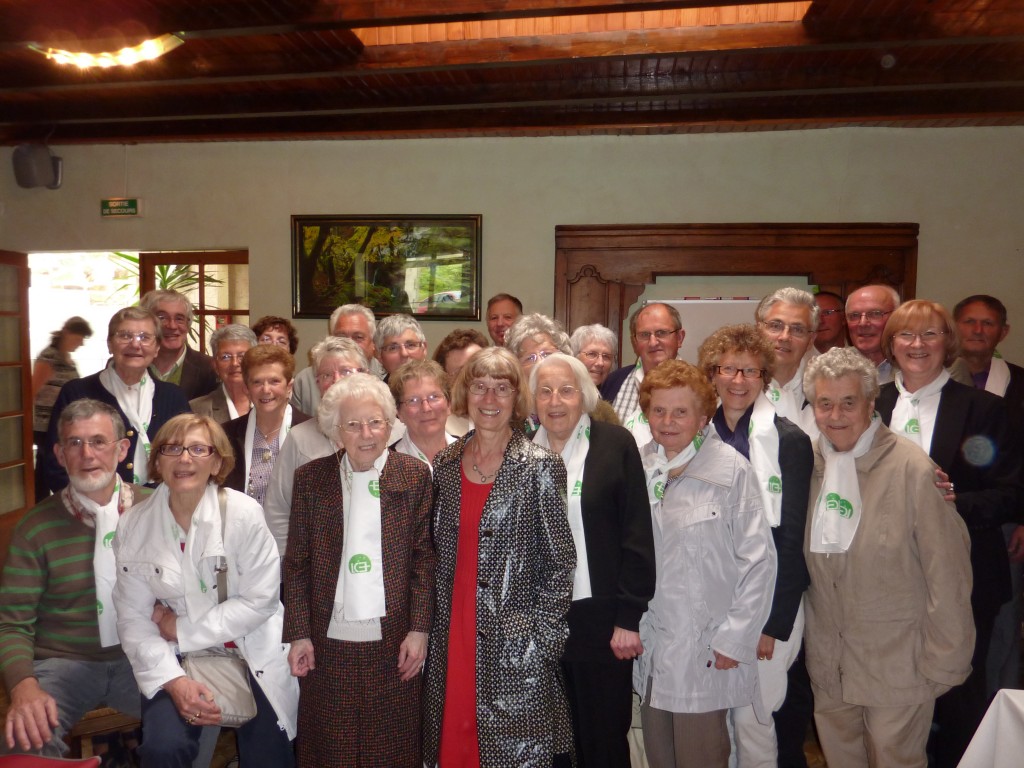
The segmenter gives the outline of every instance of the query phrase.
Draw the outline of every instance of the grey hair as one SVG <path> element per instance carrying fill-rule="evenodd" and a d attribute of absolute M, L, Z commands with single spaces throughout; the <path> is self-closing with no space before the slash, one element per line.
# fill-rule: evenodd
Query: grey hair
<path fill-rule="evenodd" d="M 529 385 L 535 400 L 538 386 L 537 382 L 542 369 L 555 364 L 562 364 L 568 366 L 573 374 L 576 381 L 576 387 L 581 391 L 583 410 L 586 414 L 591 414 L 597 406 L 600 396 L 598 390 L 585 366 L 580 360 L 573 356 L 561 353 L 555 353 L 539 361 L 530 372 Z"/>
<path fill-rule="evenodd" d="M 112 316 L 108 324 L 108 334 L 107 338 L 108 342 L 113 339 L 114 335 L 120 328 L 121 324 L 127 321 L 148 321 L 153 324 L 155 336 L 158 341 L 162 340 L 163 331 L 161 323 L 155 314 L 149 310 L 139 306 L 129 306 L 116 311 Z"/>
<path fill-rule="evenodd" d="M 426 342 L 426 337 L 419 322 L 409 315 L 405 314 L 394 314 L 386 317 L 381 320 L 374 335 L 374 341 L 379 355 L 386 339 L 399 336 L 409 330 L 415 331 L 419 341 Z"/>
<path fill-rule="evenodd" d="M 58 421 L 58 435 L 62 440 L 66 430 L 73 422 L 89 419 L 95 416 L 108 416 L 111 420 L 116 440 L 124 439 L 126 435 L 126 428 L 123 420 L 119 412 L 111 406 L 95 399 L 83 398 L 69 403 L 60 413 Z"/>
<path fill-rule="evenodd" d="M 806 308 L 810 313 L 810 330 L 815 333 L 819 323 L 820 309 L 812 293 L 793 287 L 783 287 L 764 297 L 758 305 L 755 312 L 755 319 L 759 322 L 764 322 L 771 307 L 781 302 Z"/>
<path fill-rule="evenodd" d="M 139 300 L 139 306 L 151 312 L 155 315 L 157 311 L 156 306 L 159 302 L 172 301 L 179 303 L 183 303 L 186 309 L 187 322 L 190 326 L 194 320 L 194 309 L 192 304 L 188 297 L 178 291 L 166 289 L 167 290 L 157 289 L 148 292 Z"/>
<path fill-rule="evenodd" d="M 248 343 L 249 347 L 257 346 L 257 339 L 255 333 L 248 327 L 244 325 L 232 323 L 219 328 L 212 333 L 210 339 L 210 347 L 214 357 L 218 354 L 220 344 L 228 342 L 241 342 Z"/>
<path fill-rule="evenodd" d="M 880 391 L 877 368 L 873 363 L 862 355 L 853 347 L 837 347 L 811 359 L 806 366 L 803 378 L 803 389 L 806 398 L 813 403 L 816 395 L 816 384 L 819 379 L 836 380 L 851 374 L 859 378 L 863 395 L 870 400 L 876 399 Z"/>
<path fill-rule="evenodd" d="M 347 337 L 329 336 L 311 347 L 309 355 L 314 372 L 318 369 L 322 361 L 329 356 L 337 356 L 349 358 L 355 360 L 359 367 L 368 368 L 369 364 L 361 347 Z"/>
<path fill-rule="evenodd" d="M 571 352 L 574 356 L 578 356 L 583 347 L 590 343 L 595 342 L 601 343 L 608 347 L 612 354 L 614 364 L 618 342 L 617 336 L 608 328 L 599 324 L 581 326 L 575 329 L 570 337 Z"/>
<path fill-rule="evenodd" d="M 545 315 L 538 313 L 533 313 L 520 317 L 506 332 L 504 346 L 518 358 L 520 354 L 522 344 L 529 339 L 535 340 L 537 336 L 544 335 L 548 336 L 559 351 L 567 355 L 571 355 L 572 351 L 568 335 L 560 323 Z"/>
<path fill-rule="evenodd" d="M 368 323 L 369 335 L 374 338 L 376 331 L 376 319 L 371 309 L 359 304 L 346 304 L 338 307 L 334 310 L 330 316 L 328 324 L 328 334 L 334 334 L 334 330 L 337 323 L 342 317 L 350 315 L 360 315 L 364 317 Z"/>
<path fill-rule="evenodd" d="M 846 300 L 846 305 L 844 308 L 848 307 L 850 299 L 858 292 L 867 288 L 876 288 L 880 289 L 888 295 L 892 304 L 892 310 L 896 309 L 901 305 L 902 301 L 897 290 L 890 285 L 880 284 L 869 284 L 861 286 L 850 292 Z"/>
<path fill-rule="evenodd" d="M 387 385 L 374 375 L 358 373 L 338 380 L 323 394 L 317 410 L 317 421 L 321 432 L 335 440 L 338 436 L 337 423 L 340 409 L 347 400 L 354 399 L 371 398 L 377 402 L 389 424 L 394 424 L 397 413 L 395 402 Z"/>

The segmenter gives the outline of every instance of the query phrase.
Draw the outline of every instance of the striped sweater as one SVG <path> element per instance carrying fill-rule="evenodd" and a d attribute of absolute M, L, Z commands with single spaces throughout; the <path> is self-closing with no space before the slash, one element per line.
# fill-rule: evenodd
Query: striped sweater
<path fill-rule="evenodd" d="M 97 602 L 93 570 L 94 530 L 75 518 L 66 508 L 59 494 L 50 497 L 29 510 L 14 530 L 0 581 L 0 669 L 8 692 L 25 677 L 33 676 L 33 659 L 60 658 L 97 661 L 117 660 L 123 656 L 120 645 L 104 648 L 100 645 L 97 615 Z M 136 500 L 143 489 L 135 488 Z"/>

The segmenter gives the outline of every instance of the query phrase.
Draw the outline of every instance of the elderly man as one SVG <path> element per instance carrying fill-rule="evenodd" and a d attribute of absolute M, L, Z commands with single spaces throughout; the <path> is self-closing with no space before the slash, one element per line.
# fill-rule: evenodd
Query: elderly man
<path fill-rule="evenodd" d="M 879 390 L 875 365 L 851 348 L 834 349 L 808 362 L 803 387 L 813 406 L 820 435 L 816 444 L 804 551 L 812 582 L 806 596 L 806 661 L 814 691 L 814 708 L 820 743 L 829 766 L 927 766 L 927 743 L 936 697 L 967 679 L 975 637 L 970 599 L 972 579 L 968 533 L 964 521 L 934 483 L 936 466 L 919 447 L 889 431 L 873 411 Z"/>
<path fill-rule="evenodd" d="M 376 330 L 376 321 L 373 312 L 368 308 L 359 304 L 348 304 L 337 307 L 332 313 L 328 322 L 328 336 L 349 338 L 359 346 L 369 363 L 370 372 L 382 378 L 385 376 L 385 371 L 375 356 L 376 350 L 374 342 Z M 313 365 L 300 370 L 295 377 L 291 405 L 304 413 L 312 415 L 316 414 L 320 399 L 320 392 L 315 380 L 316 372 Z"/>
<path fill-rule="evenodd" d="M 814 440 L 818 435 L 812 410 L 804 397 L 802 377 L 812 347 L 818 323 L 819 309 L 813 296 L 809 292 L 785 286 L 762 298 L 755 312 L 758 329 L 773 344 L 775 352 L 775 374 L 765 395 L 773 402 L 777 414 L 788 419 L 798 426 Z"/>
<path fill-rule="evenodd" d="M 135 717 L 140 716 L 140 695 L 132 671 L 119 643 L 111 594 L 115 579 L 115 562 L 111 544 L 119 518 L 146 489 L 123 482 L 116 473 L 117 463 L 126 457 L 129 447 L 122 418 L 113 407 L 93 399 L 79 399 L 65 406 L 58 419 L 60 441 L 54 446 L 57 460 L 66 470 L 71 484 L 28 511 L 15 528 L 3 572 L 0 593 L 0 667 L 11 702 L 6 719 L 6 749 L 61 757 L 68 749 L 62 738 L 85 713 L 99 706 L 109 706 Z"/>
<path fill-rule="evenodd" d="M 814 297 L 819 310 L 817 331 L 814 340 L 814 347 L 818 353 L 823 353 L 834 347 L 847 347 L 847 329 L 845 313 L 845 303 L 841 296 L 829 291 L 819 291 Z"/>
<path fill-rule="evenodd" d="M 1006 306 L 998 299 L 989 295 L 972 295 L 958 302 L 953 313 L 962 344 L 960 354 L 971 376 L 970 384 L 1003 398 L 1016 430 L 1024 428 L 1024 368 L 1007 362 L 996 355 L 996 348 L 1009 334 Z M 987 687 L 990 697 L 1000 688 L 1020 688 L 1020 650 L 1022 611 L 1022 562 L 1024 558 L 1024 527 L 1010 523 L 1003 527 L 1010 556 L 1012 599 L 1001 607 L 994 626 L 987 662 Z"/>
<path fill-rule="evenodd" d="M 141 307 L 153 313 L 159 320 L 162 332 L 156 357 L 150 365 L 151 374 L 162 381 L 178 385 L 184 391 L 187 401 L 209 393 L 217 387 L 217 381 L 211 358 L 188 347 L 188 334 L 194 320 L 193 306 L 186 296 L 174 290 L 154 290 L 146 293 L 139 302 Z"/>
<path fill-rule="evenodd" d="M 519 318 L 523 313 L 523 306 L 521 301 L 516 297 L 506 293 L 499 293 L 489 299 L 487 304 L 486 321 L 488 332 L 495 346 L 504 346 L 505 333 Z"/>
<path fill-rule="evenodd" d="M 639 387 L 645 375 L 664 360 L 675 359 L 685 335 L 678 311 L 672 306 L 662 303 L 652 303 L 639 307 L 631 316 L 629 322 L 631 343 L 638 360 L 636 364 L 622 367 L 608 375 L 600 389 L 601 398 L 610 402 L 623 425 L 629 427 L 628 423 L 632 418 L 635 425 L 644 421 L 639 411 Z M 651 439 L 647 429 L 647 438 L 641 446 Z"/>
<path fill-rule="evenodd" d="M 247 389 L 243 379 L 241 365 L 245 352 L 257 344 L 256 335 L 249 327 L 239 324 L 229 324 L 218 329 L 211 335 L 210 343 L 213 354 L 213 367 L 221 385 L 210 393 L 190 401 L 189 405 L 194 413 L 209 416 L 221 424 L 247 414 L 251 405 Z"/>
<path fill-rule="evenodd" d="M 891 363 L 886 359 L 882 349 L 882 333 L 889 315 L 902 303 L 896 289 L 886 285 L 867 285 L 852 292 L 846 300 L 846 319 L 852 344 L 861 354 L 876 366 L 880 385 L 893 381 L 894 373 Z"/>
<path fill-rule="evenodd" d="M 426 358 L 427 346 L 425 335 L 418 321 L 406 314 L 396 314 L 385 317 L 378 325 L 374 337 L 378 358 L 386 373 L 384 378 L 385 384 L 392 372 L 409 360 L 422 360 Z"/>

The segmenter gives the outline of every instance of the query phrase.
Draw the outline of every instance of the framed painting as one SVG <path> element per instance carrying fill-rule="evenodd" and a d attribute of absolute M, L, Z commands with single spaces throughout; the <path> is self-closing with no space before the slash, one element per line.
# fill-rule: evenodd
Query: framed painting
<path fill-rule="evenodd" d="M 292 256 L 293 316 L 297 318 L 328 318 L 336 307 L 349 303 L 364 304 L 378 315 L 408 313 L 420 320 L 480 320 L 481 215 L 320 216 L 292 215 Z"/>

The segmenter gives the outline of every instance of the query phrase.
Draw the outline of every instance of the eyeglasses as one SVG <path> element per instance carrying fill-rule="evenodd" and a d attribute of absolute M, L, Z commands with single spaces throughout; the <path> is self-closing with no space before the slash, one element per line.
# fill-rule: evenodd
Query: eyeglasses
<path fill-rule="evenodd" d="M 350 434 L 360 434 L 365 426 L 372 433 L 378 433 L 383 431 L 389 426 L 389 422 L 385 419 L 377 418 L 364 421 L 356 420 L 350 420 L 342 423 L 336 424 L 334 426 Z"/>
<path fill-rule="evenodd" d="M 259 337 L 258 342 L 265 345 L 271 344 L 283 347 L 284 348 L 290 348 L 290 344 L 289 340 L 286 336 L 274 337 L 266 334 Z"/>
<path fill-rule="evenodd" d="M 188 319 L 186 315 L 178 314 L 171 315 L 171 314 L 159 312 L 156 315 L 159 320 L 163 323 L 172 322 L 174 325 L 183 326 L 188 324 Z"/>
<path fill-rule="evenodd" d="M 714 372 L 731 379 L 735 377 L 737 373 L 741 373 L 743 378 L 751 379 L 755 379 L 759 378 L 766 373 L 765 369 L 751 367 L 743 368 L 738 368 L 734 366 L 723 366 L 717 365 L 713 367 Z"/>
<path fill-rule="evenodd" d="M 635 333 L 634 336 L 639 342 L 648 343 L 650 340 L 653 335 L 659 342 L 667 339 L 673 335 L 678 333 L 679 329 L 670 330 L 664 329 L 652 331 L 640 331 Z"/>
<path fill-rule="evenodd" d="M 160 446 L 158 450 L 161 455 L 175 457 L 180 456 L 185 452 L 195 458 L 205 458 L 217 452 L 216 448 L 211 445 L 196 444 L 185 446 L 181 444 L 168 443 Z"/>
<path fill-rule="evenodd" d="M 580 355 L 585 358 L 591 363 L 595 362 L 599 359 L 609 363 L 614 359 L 612 354 L 604 352 L 592 351 L 581 351 Z"/>
<path fill-rule="evenodd" d="M 873 323 L 879 321 L 883 318 L 892 313 L 893 310 L 886 311 L 880 310 L 870 310 L 865 312 L 847 312 L 846 316 L 848 323 L 858 323 L 863 318 Z"/>
<path fill-rule="evenodd" d="M 96 452 L 102 453 L 105 452 L 121 441 L 109 441 L 103 438 L 96 438 L 89 440 L 75 437 L 77 438 L 70 438 L 62 442 L 65 451 L 74 452 L 82 452 L 87 446 Z"/>
<path fill-rule="evenodd" d="M 222 363 L 229 363 L 233 361 L 241 363 L 245 353 L 238 353 L 234 354 L 228 353 L 217 354 L 216 359 Z"/>
<path fill-rule="evenodd" d="M 771 320 L 769 321 L 762 321 L 762 325 L 769 334 L 777 336 L 780 335 L 788 329 L 790 336 L 797 339 L 802 339 L 807 337 L 810 333 L 809 329 L 805 326 L 797 324 L 787 324 L 778 320 Z"/>
<path fill-rule="evenodd" d="M 543 402 L 550 401 L 556 392 L 561 400 L 569 400 L 573 399 L 579 394 L 580 390 L 574 386 L 566 384 L 554 389 L 544 386 L 538 388 L 536 392 L 536 400 Z"/>
<path fill-rule="evenodd" d="M 489 391 L 493 391 L 495 396 L 500 399 L 505 399 L 512 396 L 517 390 L 506 382 L 499 383 L 493 386 L 489 386 L 479 381 L 474 381 L 469 384 L 468 388 L 470 393 L 476 396 L 481 397 L 485 396 Z"/>
<path fill-rule="evenodd" d="M 824 309 L 819 312 L 820 317 L 830 317 L 842 311 L 838 309 Z"/>
<path fill-rule="evenodd" d="M 913 343 L 915 339 L 919 339 L 924 344 L 934 343 L 940 340 L 947 333 L 944 331 L 940 331 L 933 329 L 928 329 L 919 333 L 908 331 L 901 331 L 894 334 L 893 339 L 904 345 L 909 345 Z"/>
<path fill-rule="evenodd" d="M 133 332 L 125 330 L 119 330 L 112 335 L 118 342 L 126 345 L 136 342 L 143 346 L 147 346 L 155 342 L 156 338 L 155 334 L 144 332 Z"/>
<path fill-rule="evenodd" d="M 441 405 L 446 399 L 445 395 L 441 393 L 433 393 L 422 397 L 414 396 L 397 402 L 400 405 L 407 405 L 413 408 L 419 407 L 424 403 L 428 405 L 432 408 Z"/>
<path fill-rule="evenodd" d="M 425 346 L 425 342 L 419 341 L 406 341 L 404 342 L 396 342 L 385 345 L 382 348 L 382 352 L 392 354 L 398 352 L 403 348 L 410 353 L 422 348 Z"/>
<path fill-rule="evenodd" d="M 545 349 L 519 358 L 522 365 L 534 364 L 558 352 L 557 350 L 546 351 Z"/>
<path fill-rule="evenodd" d="M 368 373 L 367 369 L 360 367 L 342 367 L 328 373 L 320 373 L 315 376 L 315 380 L 319 382 L 334 381 L 338 379 L 350 376 L 357 373 Z"/>

